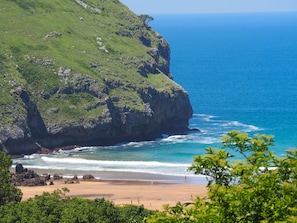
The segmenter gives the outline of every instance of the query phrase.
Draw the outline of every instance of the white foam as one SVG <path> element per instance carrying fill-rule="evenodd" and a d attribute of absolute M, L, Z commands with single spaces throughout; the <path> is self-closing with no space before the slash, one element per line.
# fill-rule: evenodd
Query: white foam
<path fill-rule="evenodd" d="M 161 141 L 166 142 L 183 142 L 187 141 L 188 137 L 187 135 L 171 135 L 173 136 L 169 136 L 166 138 L 161 139 Z"/>
<path fill-rule="evenodd" d="M 234 120 L 222 120 L 217 118 L 219 117 L 210 115 L 202 114 L 197 114 L 193 116 L 197 118 L 199 118 L 203 121 L 201 124 L 201 126 L 207 128 L 208 132 L 210 130 L 212 130 L 212 132 L 219 132 L 217 131 L 223 132 L 223 134 L 231 130 L 239 130 L 245 132 L 252 132 L 257 131 L 264 130 L 264 129 L 253 125 L 242 123 L 238 121 Z M 200 130 L 203 131 L 203 129 Z"/>
<path fill-rule="evenodd" d="M 131 166 L 136 167 L 143 166 L 152 167 L 156 166 L 169 167 L 185 167 L 189 166 L 188 164 L 176 163 L 169 163 L 154 161 L 120 161 L 100 160 L 90 160 L 79 158 L 60 158 L 42 157 L 41 159 L 46 162 L 53 163 L 57 163 L 74 164 L 78 165 L 79 164 L 98 165 L 107 166 Z"/>
<path fill-rule="evenodd" d="M 193 117 L 198 117 L 205 121 L 213 121 L 211 120 L 218 117 L 216 116 L 204 114 L 194 114 Z"/>
<path fill-rule="evenodd" d="M 45 166 L 37 165 L 26 165 L 26 168 L 32 169 L 45 170 L 67 171 L 71 170 L 71 172 L 84 172 L 88 173 L 93 172 L 119 172 L 124 173 L 122 172 L 131 173 L 139 173 L 158 174 L 176 176 L 181 176 L 185 175 L 188 166 L 185 168 L 159 168 L 161 167 L 155 168 L 151 168 L 147 167 L 145 168 L 133 167 L 135 168 L 122 167 L 122 168 L 98 166 L 80 165 L 75 165 L 71 166 L 67 165 L 49 165 Z M 190 172 L 186 174 L 193 175 Z"/>
<path fill-rule="evenodd" d="M 201 132 L 194 131 L 184 135 L 163 135 L 163 138 L 153 141 L 131 142 L 122 143 L 114 146 L 84 147 L 76 148 L 72 150 L 60 151 L 54 155 L 30 155 L 18 160 L 27 168 L 33 168 L 43 170 L 60 170 L 66 173 L 69 172 L 74 173 L 82 171 L 86 173 L 90 171 L 97 172 L 124 172 L 139 173 L 143 176 L 145 173 L 178 176 L 184 176 L 185 173 L 190 174 L 187 170 L 191 163 L 175 163 L 170 160 L 175 160 L 175 156 L 181 152 L 183 157 L 178 157 L 178 159 L 190 160 L 184 162 L 191 162 L 191 157 L 186 157 L 186 154 L 194 154 L 193 144 L 197 145 L 197 148 L 206 145 L 220 143 L 219 138 L 227 132 L 234 129 L 246 132 L 251 132 L 261 130 L 258 126 L 245 124 L 235 120 L 223 120 L 216 116 L 201 114 L 194 114 L 192 122 Z M 153 149 L 160 147 L 161 156 L 164 158 L 163 149 L 168 149 L 168 161 L 156 160 L 149 155 L 145 155 Z M 124 157 L 126 149 L 129 155 L 132 150 L 136 155 L 132 157 L 139 157 L 139 159 L 145 159 L 142 161 L 131 160 L 122 160 L 130 158 L 128 156 Z M 183 150 L 189 142 L 190 148 L 183 154 Z M 173 153 L 171 155 L 169 150 L 173 145 Z M 158 156 L 158 152 L 154 151 L 152 154 Z M 140 155 L 138 156 L 138 151 L 140 151 Z M 101 150 L 103 153 L 101 157 Z M 151 160 L 146 160 L 146 158 Z"/>
<path fill-rule="evenodd" d="M 31 154 L 33 155 L 25 155 L 24 154 L 23 159 L 34 159 L 36 157 L 35 154 Z"/>
<path fill-rule="evenodd" d="M 207 145 L 216 143 L 220 142 L 218 138 L 214 137 L 202 137 L 204 138 L 200 138 L 202 139 L 198 141 L 199 143 L 204 144 L 209 144 Z"/>
<path fill-rule="evenodd" d="M 116 172 L 119 173 L 146 174 L 151 174 L 169 176 L 179 176 L 181 177 L 188 176 L 200 178 L 205 176 L 201 175 L 197 175 L 192 172 L 187 171 L 187 169 L 177 170 L 173 172 L 170 170 L 162 169 L 161 171 L 158 169 L 141 169 L 133 168 L 135 169 L 123 168 L 114 169 L 108 168 L 87 167 L 85 166 L 73 166 L 73 168 L 71 168 L 72 174 L 70 173 L 64 175 L 62 176 L 67 178 L 67 177 L 71 178 L 74 174 L 73 173 L 83 173 L 81 172 L 90 173 L 95 173 L 99 175 L 104 172 L 112 174 L 111 175 Z M 30 165 L 26 165 L 26 168 L 31 169 L 39 170 L 40 171 L 42 170 L 50 172 L 58 172 L 56 171 L 66 172 L 69 170 L 69 166 L 65 167 L 66 166 L 48 166 Z M 13 168 L 16 166 L 12 166 Z"/>
<path fill-rule="evenodd" d="M 92 171 L 117 172 L 145 173 L 158 174 L 173 175 L 171 176 L 180 175 L 184 175 L 185 172 L 191 164 L 189 163 L 175 163 L 152 161 L 125 161 L 103 160 L 90 160 L 79 158 L 61 158 L 47 157 L 45 156 L 40 159 L 44 162 L 34 165 L 26 165 L 27 168 L 46 169 L 57 170 L 62 170 L 66 171 L 68 170 L 76 172 L 81 171 L 87 172 Z"/>
<path fill-rule="evenodd" d="M 54 152 L 54 154 L 69 154 L 81 152 L 86 152 L 90 151 L 91 152 L 95 150 L 95 147 L 76 147 L 76 148 L 68 150 L 65 150 L 61 149 L 57 151 Z"/>
<path fill-rule="evenodd" d="M 133 141 L 131 142 L 126 142 L 120 143 L 114 146 L 103 146 L 97 147 L 95 148 L 111 149 L 109 150 L 115 149 L 119 149 L 119 148 L 123 149 L 128 148 L 140 148 L 140 147 L 152 145 L 156 143 L 156 141 Z"/>
<path fill-rule="evenodd" d="M 229 122 L 223 123 L 222 125 L 223 127 L 227 127 L 235 129 L 238 129 L 245 132 L 250 132 L 264 130 L 256 126 L 252 125 L 245 124 L 237 121 L 231 121 Z"/>

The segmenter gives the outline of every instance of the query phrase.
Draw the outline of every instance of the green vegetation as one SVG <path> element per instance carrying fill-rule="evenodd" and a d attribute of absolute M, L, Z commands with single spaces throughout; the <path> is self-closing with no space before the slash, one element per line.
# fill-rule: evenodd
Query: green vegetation
<path fill-rule="evenodd" d="M 14 204 L 20 202 L 22 195 L 21 191 L 15 187 L 11 184 L 11 180 L 12 180 L 10 171 L 9 170 L 12 164 L 12 161 L 10 157 L 3 152 L 0 151 L 0 206 L 6 204 L 12 203 Z"/>
<path fill-rule="evenodd" d="M 206 175 L 208 179 L 208 196 L 204 198 L 198 198 L 193 202 L 184 204 L 179 202 L 175 207 L 164 206 L 165 212 L 148 211 L 141 206 L 128 205 L 121 207 L 117 207 L 111 202 L 101 199 L 90 200 L 76 197 L 71 198 L 64 195 L 69 191 L 65 188 L 51 193 L 45 193 L 27 201 L 18 203 L 21 198 L 21 192 L 10 184 L 11 177 L 8 171 L 12 160 L 2 152 L 0 152 L 1 167 L 0 172 L 0 191 L 1 195 L 0 212 L 0 222 L 110 222 L 114 223 L 118 222 L 179 223 L 203 222 L 224 223 L 239 222 L 244 223 L 297 222 L 297 150 L 288 150 L 283 158 L 277 157 L 269 150 L 269 146 L 273 145 L 273 137 L 265 135 L 255 135 L 251 137 L 244 133 L 237 131 L 231 131 L 222 138 L 222 149 L 206 148 L 206 154 L 194 157 L 194 161 L 190 169 L 196 173 Z M 234 161 L 233 152 L 242 157 L 242 160 Z"/>
<path fill-rule="evenodd" d="M 12 223 L 16 222 L 29 223 L 41 222 L 45 223 L 72 222 L 91 223 L 95 222 L 114 223 L 132 223 L 143 222 L 143 219 L 153 214 L 154 211 L 147 210 L 142 206 L 127 205 L 120 207 L 115 206 L 112 202 L 101 199 L 90 200 L 77 197 L 67 197 L 66 193 L 70 191 L 65 187 L 61 190 L 57 190 L 52 193 L 45 192 L 41 195 L 27 201 L 20 202 L 22 197 L 22 192 L 11 184 L 11 175 L 9 169 L 12 164 L 11 157 L 0 151 L 0 223 Z"/>
<path fill-rule="evenodd" d="M 273 140 L 271 136 L 263 135 L 256 135 L 250 138 L 247 134 L 236 131 L 232 131 L 222 138 L 222 149 L 210 148 L 206 148 L 206 155 L 196 156 L 190 169 L 197 174 L 202 174 L 208 176 L 208 186 L 209 192 L 207 198 L 199 198 L 193 203 L 183 204 L 179 203 L 174 207 L 168 207 L 166 213 L 160 213 L 156 216 L 151 217 L 148 222 L 153 223 L 160 222 L 176 222 L 180 223 L 201 222 L 212 222 L 229 223 L 240 222 L 244 223 L 287 222 L 297 222 L 297 150 L 289 150 L 283 158 L 278 158 L 267 148 L 273 144 Z M 236 162 L 230 152 L 235 152 L 244 158 Z"/>
<path fill-rule="evenodd" d="M 62 190 L 57 190 L 52 193 L 44 193 L 40 196 L 37 196 L 33 199 L 16 204 L 8 204 L 0 207 L 0 222 L 7 223 L 19 222 L 26 223 L 33 223 L 37 222 L 50 223 L 68 222 L 75 223 L 92 223 L 96 222 L 109 223 L 137 223 L 143 222 L 143 219 L 153 214 L 155 212 L 144 209 L 143 206 L 138 206 L 128 205 L 121 207 L 115 206 L 112 202 L 101 199 L 90 200 L 76 197 L 72 198 L 65 196 L 68 190 L 65 188 Z"/>
<path fill-rule="evenodd" d="M 35 102 L 45 123 L 63 123 L 67 120 L 71 123 L 82 118 L 90 119 L 94 118 L 95 114 L 100 115 L 105 108 L 102 98 L 117 98 L 121 103 L 116 105 L 143 112 L 144 103 L 139 92 L 143 89 L 153 87 L 158 89 L 165 75 L 160 72 L 155 74 L 157 81 L 139 74 L 138 69 L 146 64 L 156 63 L 155 59 L 147 53 L 152 49 L 158 48 L 159 40 L 155 32 L 146 26 L 141 18 L 133 13 L 118 1 L 114 0 L 99 1 L 93 0 L 78 1 L 74 0 L 63 1 L 55 0 L 45 2 L 41 0 L 0 0 L 0 88 L 1 93 L 0 104 L 1 112 L 16 113 L 23 110 L 24 105 L 19 100 L 19 95 L 22 90 L 29 92 L 30 99 Z M 169 79 L 161 88 L 168 91 L 177 86 Z M 101 108 L 90 109 L 90 101 L 97 103 Z M 0 118 L 0 124 L 8 125 L 7 117 Z M 82 92 L 88 94 L 93 99 L 84 100 L 86 95 L 82 96 Z M 149 40 L 149 45 L 142 44 L 142 39 Z M 69 94 L 76 94 L 75 104 Z M 48 110 L 56 110 L 59 114 L 52 112 Z M 145 22 L 151 18 L 146 17 Z M 98 94 L 93 94 L 95 90 Z"/>
<path fill-rule="evenodd" d="M 147 14 L 143 14 L 139 16 L 143 21 L 146 25 L 149 25 L 147 24 L 155 19 L 151 16 Z"/>

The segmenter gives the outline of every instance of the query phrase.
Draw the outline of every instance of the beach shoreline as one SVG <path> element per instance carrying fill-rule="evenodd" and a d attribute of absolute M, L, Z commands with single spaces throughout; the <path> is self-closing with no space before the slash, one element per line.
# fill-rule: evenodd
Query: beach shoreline
<path fill-rule="evenodd" d="M 88 180 L 88 181 L 80 179 L 78 183 L 66 184 L 64 179 L 53 181 L 53 185 L 29 187 L 22 186 L 18 187 L 22 191 L 23 195 L 22 201 L 24 201 L 33 198 L 37 195 L 40 195 L 44 192 L 52 192 L 59 189 L 66 188 L 70 190 L 66 194 L 66 196 L 74 197 L 75 196 L 90 199 L 103 198 L 112 202 L 116 205 L 127 205 L 125 204 L 142 205 L 147 209 L 156 210 L 164 210 L 164 205 L 168 204 L 173 207 L 179 201 L 182 203 L 194 201 L 196 197 L 203 197 L 207 195 L 207 189 L 206 185 L 183 183 L 156 181 L 130 180 L 116 180 L 102 179 Z"/>
<path fill-rule="evenodd" d="M 105 180 L 110 181 L 118 180 L 127 181 L 146 181 L 151 182 L 151 181 L 167 183 L 182 184 L 186 183 L 188 184 L 192 184 L 207 185 L 207 181 L 205 176 L 200 175 L 196 175 L 189 172 L 185 172 L 182 176 L 182 174 L 177 175 L 171 174 L 163 174 L 142 172 L 132 171 L 102 170 L 91 170 L 85 171 L 87 170 L 56 169 L 48 169 L 46 168 L 42 169 L 36 168 L 33 166 L 23 165 L 24 167 L 34 171 L 35 172 L 40 175 L 48 175 L 52 176 L 57 175 L 61 176 L 64 178 L 71 178 L 75 176 L 82 179 L 84 175 L 90 175 L 94 176 L 96 180 L 101 180 L 101 181 Z M 13 164 L 10 170 L 12 173 L 15 172 L 15 168 L 16 164 Z"/>

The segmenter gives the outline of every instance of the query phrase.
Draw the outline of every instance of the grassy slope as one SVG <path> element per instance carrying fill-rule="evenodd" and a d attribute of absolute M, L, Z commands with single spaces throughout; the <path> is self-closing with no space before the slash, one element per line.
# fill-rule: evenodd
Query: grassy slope
<path fill-rule="evenodd" d="M 81 117 L 95 118 L 100 114 L 104 114 L 106 107 L 98 106 L 92 109 L 85 109 L 95 104 L 103 103 L 105 97 L 118 98 L 117 106 L 140 110 L 144 110 L 144 105 L 140 97 L 135 93 L 135 89 L 145 88 L 151 86 L 161 91 L 176 87 L 163 73 L 144 77 L 137 73 L 137 67 L 145 61 L 154 61 L 147 53 L 150 48 L 140 44 L 139 37 L 144 30 L 153 40 L 151 47 L 156 47 L 157 43 L 154 31 L 144 29 L 143 22 L 134 14 L 116 0 L 87 0 L 88 8 L 84 8 L 74 0 L 53 0 L 49 1 L 37 0 L 0 0 L 0 89 L 1 95 L 0 99 L 1 117 L 0 122 L 5 123 L 13 122 L 14 118 L 10 114 L 17 113 L 21 114 L 23 110 L 22 103 L 17 94 L 21 89 L 27 89 L 31 92 L 31 96 L 37 103 L 44 120 L 63 122 L 75 122 Z M 95 97 L 91 94 L 80 92 L 73 95 L 58 93 L 57 90 L 75 86 L 75 80 L 88 74 L 98 87 L 102 89 L 102 97 Z M 60 68 L 72 70 L 67 77 L 58 74 Z M 110 88 L 106 90 L 105 82 L 116 83 L 117 88 Z M 98 38 L 102 40 L 102 44 L 108 52 L 103 49 L 99 49 Z M 50 95 L 50 97 L 40 97 L 40 95 Z M 48 112 L 58 108 L 58 112 Z"/>

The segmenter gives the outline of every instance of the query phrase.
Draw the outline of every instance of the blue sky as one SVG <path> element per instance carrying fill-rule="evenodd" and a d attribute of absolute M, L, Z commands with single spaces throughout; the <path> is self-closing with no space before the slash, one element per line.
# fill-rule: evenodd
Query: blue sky
<path fill-rule="evenodd" d="M 128 6 L 131 10 L 137 14 L 156 14 L 179 13 L 223 13 L 254 12 L 278 12 L 297 11 L 297 0 L 119 0 L 123 3 Z"/>

